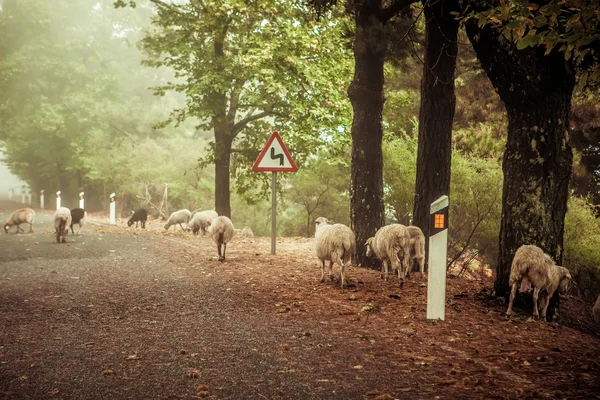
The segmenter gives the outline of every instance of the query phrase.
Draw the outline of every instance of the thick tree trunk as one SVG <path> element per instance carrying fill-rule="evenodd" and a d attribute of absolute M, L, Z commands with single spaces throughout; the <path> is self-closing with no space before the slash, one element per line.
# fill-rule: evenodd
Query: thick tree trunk
<path fill-rule="evenodd" d="M 227 130 L 223 130 L 215 129 L 215 211 L 220 215 L 231 217 L 230 194 L 230 164 L 232 144 L 232 138 Z"/>
<path fill-rule="evenodd" d="M 459 9 L 456 0 L 441 0 L 433 3 L 424 2 L 424 11 L 426 19 L 426 51 L 421 88 L 416 185 L 413 215 L 413 224 L 421 228 L 427 237 L 429 225 L 430 204 L 442 195 L 449 195 L 450 186 L 452 125 L 455 111 L 455 98 L 454 85 L 457 50 L 458 21 L 450 13 Z M 428 239 L 425 245 L 428 249 Z"/>
<path fill-rule="evenodd" d="M 365 243 L 384 223 L 383 184 L 382 125 L 384 70 L 383 72 L 385 45 L 377 34 L 381 29 L 381 23 L 374 17 L 373 10 L 364 5 L 355 13 L 356 32 L 354 46 L 355 70 L 354 77 L 348 91 L 353 110 L 352 138 L 351 187 L 351 226 L 356 235 L 357 247 L 355 262 L 365 267 L 379 267 L 379 263 L 373 258 L 366 257 Z"/>
<path fill-rule="evenodd" d="M 567 207 L 568 187 L 572 166 L 572 154 L 568 139 L 569 114 L 574 83 L 574 72 L 565 61 L 563 55 L 556 51 L 545 57 L 543 48 L 518 50 L 490 28 L 479 29 L 474 25 L 468 25 L 467 31 L 479 58 L 490 79 L 506 106 L 508 117 L 508 136 L 503 162 L 504 181 L 503 188 L 501 229 L 499 243 L 499 253 L 495 289 L 497 295 L 507 297 L 509 291 L 508 282 L 512 260 L 517 249 L 524 244 L 538 245 L 558 263 L 562 263 L 564 222 Z M 548 310 L 548 319 L 551 320 L 558 303 L 558 294 L 555 295 Z"/>

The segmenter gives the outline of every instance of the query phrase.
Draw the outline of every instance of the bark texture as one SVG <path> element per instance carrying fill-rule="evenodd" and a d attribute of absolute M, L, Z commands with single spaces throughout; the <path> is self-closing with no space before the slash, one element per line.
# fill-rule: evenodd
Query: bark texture
<path fill-rule="evenodd" d="M 544 57 L 544 50 L 539 48 L 519 51 L 494 30 L 486 27 L 481 29 L 472 24 L 467 26 L 467 33 L 488 76 L 506 106 L 508 117 L 508 136 L 503 162 L 504 181 L 503 186 L 501 231 L 499 241 L 499 253 L 495 289 L 497 295 L 507 297 L 509 293 L 508 281 L 512 260 L 517 249 L 524 244 L 537 245 L 553 257 L 557 264 L 562 264 L 564 220 L 567 209 L 568 189 L 573 157 L 568 138 L 569 115 L 575 75 L 561 53 L 554 52 Z M 554 295 L 547 312 L 550 321 L 558 305 L 558 294 Z"/>
<path fill-rule="evenodd" d="M 416 185 L 413 216 L 413 225 L 418 226 L 428 238 L 429 224 L 430 204 L 442 195 L 449 195 L 450 187 L 451 158 L 452 148 L 451 141 L 456 99 L 454 83 L 457 52 L 457 38 L 459 25 L 454 15 L 449 14 L 459 9 L 456 0 L 440 0 L 435 2 L 424 1 L 424 12 L 426 19 L 426 45 L 423 76 L 421 83 L 421 102 L 420 107 Z M 428 240 L 426 240 L 427 253 L 428 255 Z"/>
<path fill-rule="evenodd" d="M 354 44 L 355 72 L 348 93 L 353 108 L 352 137 L 351 186 L 351 227 L 356 234 L 357 252 L 354 261 L 366 267 L 379 267 L 379 263 L 373 258 L 366 257 L 365 243 L 384 223 L 383 184 L 383 159 L 381 146 L 383 134 L 382 124 L 384 71 L 383 67 L 386 48 L 385 39 L 381 34 L 382 24 L 376 16 L 379 3 L 366 1 L 357 7 L 355 14 L 356 33 Z"/>

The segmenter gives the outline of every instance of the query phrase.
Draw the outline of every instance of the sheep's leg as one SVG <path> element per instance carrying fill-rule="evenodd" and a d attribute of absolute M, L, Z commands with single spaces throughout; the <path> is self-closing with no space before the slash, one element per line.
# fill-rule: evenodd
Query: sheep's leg
<path fill-rule="evenodd" d="M 512 309 L 514 298 L 515 298 L 518 285 L 518 283 L 516 282 L 512 284 L 511 290 L 509 304 L 506 314 L 508 316 L 512 315 Z"/>
<path fill-rule="evenodd" d="M 420 278 L 422 279 L 424 276 L 424 256 L 418 256 L 417 259 L 419 264 Z"/>
<path fill-rule="evenodd" d="M 20 231 L 24 232 L 24 230 L 20 227 L 20 223 L 18 226 L 17 224 L 17 233 Z"/>
<path fill-rule="evenodd" d="M 538 301 L 540 290 L 538 287 L 535 287 L 533 293 L 533 315 L 535 319 L 539 319 L 538 302 Z"/>
<path fill-rule="evenodd" d="M 182 231 L 184 231 L 184 229 L 181 223 L 179 223 L 179 225 Z"/>
<path fill-rule="evenodd" d="M 330 261 L 329 264 L 329 273 L 330 281 L 334 281 L 333 266 L 334 262 L 332 261 Z"/>
<path fill-rule="evenodd" d="M 325 268 L 325 260 L 320 260 L 321 264 L 321 270 L 322 272 L 320 282 L 324 282 Z"/>
<path fill-rule="evenodd" d="M 29 233 L 33 233 L 32 222 L 28 223 L 30 224 L 30 228 Z"/>
<path fill-rule="evenodd" d="M 546 321 L 546 314 L 549 303 L 549 297 L 547 293 L 546 293 L 540 301 L 541 316 L 541 320 L 544 321 Z"/>
<path fill-rule="evenodd" d="M 395 252 L 395 256 L 393 261 L 398 272 L 398 279 L 400 287 L 403 287 L 404 283 L 405 273 L 405 266 L 403 261 L 400 260 L 405 260 L 405 258 L 404 253 L 402 259 L 399 257 L 399 253 L 404 250 L 401 249 Z"/>
<path fill-rule="evenodd" d="M 226 255 L 225 257 L 226 249 L 226 243 L 224 243 L 223 246 L 223 260 L 224 262 Z"/>
<path fill-rule="evenodd" d="M 382 263 L 382 267 L 380 277 L 386 281 L 387 281 L 388 277 L 388 265 L 387 260 L 383 260 Z"/>
<path fill-rule="evenodd" d="M 222 259 L 221 250 L 221 243 L 217 243 L 217 247 L 219 259 L 220 260 Z"/>

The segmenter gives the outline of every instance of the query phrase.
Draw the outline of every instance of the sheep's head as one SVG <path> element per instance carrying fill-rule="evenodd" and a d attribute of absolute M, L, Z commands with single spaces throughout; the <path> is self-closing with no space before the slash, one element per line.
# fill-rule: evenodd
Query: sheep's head
<path fill-rule="evenodd" d="M 133 223 L 132 219 L 129 219 L 127 223 L 127 224 L 130 228 L 132 226 L 134 222 Z"/>
<path fill-rule="evenodd" d="M 168 223 L 164 225 L 164 229 L 167 230 L 168 230 L 170 226 Z"/>
<path fill-rule="evenodd" d="M 4 227 L 5 233 L 9 233 L 8 232 L 11 226 L 9 224 L 5 224 Z"/>
<path fill-rule="evenodd" d="M 569 283 L 569 282 L 572 278 L 571 274 L 570 273 L 567 268 L 559 266 L 558 266 L 560 273 L 561 278 L 559 284 L 559 290 L 560 294 L 566 294 L 568 289 Z"/>
<path fill-rule="evenodd" d="M 372 245 L 373 237 L 370 237 L 366 242 L 365 244 L 366 248 L 366 256 L 369 257 L 373 254 Z"/>
<path fill-rule="evenodd" d="M 322 226 L 330 224 L 326 217 L 317 217 L 319 218 L 315 219 L 316 229 L 317 229 Z"/>

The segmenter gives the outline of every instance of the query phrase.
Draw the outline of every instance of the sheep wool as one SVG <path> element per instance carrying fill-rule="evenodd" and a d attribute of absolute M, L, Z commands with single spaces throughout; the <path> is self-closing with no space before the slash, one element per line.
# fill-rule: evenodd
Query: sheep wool
<path fill-rule="evenodd" d="M 330 280 L 334 280 L 333 269 L 333 264 L 336 263 L 340 265 L 341 272 L 340 273 L 341 287 L 344 288 L 345 284 L 345 265 L 351 263 L 356 246 L 356 241 L 354 232 L 348 227 L 342 224 L 330 224 L 328 220 L 324 217 L 320 217 L 315 220 L 316 227 L 315 236 L 315 248 L 317 257 L 320 261 L 322 274 L 320 281 L 324 282 L 325 266 L 325 261 L 329 261 L 329 272 Z"/>
<path fill-rule="evenodd" d="M 164 227 L 165 230 L 168 230 L 170 226 L 175 225 L 179 225 L 183 231 L 185 230 L 181 224 L 188 224 L 191 218 L 191 213 L 188 209 L 183 209 L 174 212 L 171 214 L 167 222 Z"/>
<path fill-rule="evenodd" d="M 214 218 L 210 226 L 209 231 L 213 240 L 217 244 L 217 248 L 219 259 L 219 261 L 224 262 L 227 244 L 233 238 L 235 230 L 232 221 L 228 217 L 224 216 L 219 216 Z M 221 251 L 222 247 L 223 249 L 222 253 Z"/>
<path fill-rule="evenodd" d="M 420 228 L 416 226 L 406 226 L 410 237 L 410 261 L 409 268 L 406 274 L 409 274 L 416 259 L 419 265 L 419 271 L 422 278 L 424 275 L 424 269 L 425 247 L 425 238 L 424 234 Z"/>
<path fill-rule="evenodd" d="M 365 255 L 369 256 L 374 255 L 382 261 L 382 275 L 383 279 L 387 280 L 388 270 L 388 263 L 391 263 L 393 273 L 397 271 L 400 286 L 404 285 L 404 279 L 410 265 L 410 244 L 411 238 L 408 230 L 404 225 L 398 224 L 390 224 L 379 229 L 376 233 L 374 237 L 368 239 L 366 243 L 367 250 Z"/>
<path fill-rule="evenodd" d="M 205 210 L 207 211 L 196 212 L 193 216 L 189 224 L 189 226 L 194 234 L 198 234 L 201 230 L 203 236 L 205 234 L 207 229 L 211 224 L 214 219 L 218 216 L 217 212 L 212 210 Z"/>
<path fill-rule="evenodd" d="M 6 222 L 4 226 L 5 233 L 8 233 L 10 228 L 16 225 L 17 227 L 17 234 L 20 231 L 25 232 L 19 225 L 26 223 L 30 225 L 29 233 L 34 232 L 32 227 L 35 217 L 35 213 L 33 209 L 29 208 L 23 208 L 15 211 Z"/>
<path fill-rule="evenodd" d="M 508 316 L 512 315 L 512 310 L 513 302 L 518 288 L 526 279 L 533 287 L 533 316 L 539 319 L 539 314 L 538 307 L 541 308 L 541 316 L 542 320 L 546 320 L 546 313 L 550 298 L 553 296 L 554 292 L 558 289 L 560 293 L 566 293 L 571 275 L 567 269 L 561 266 L 557 266 L 549 255 L 544 253 L 539 247 L 532 245 L 522 245 L 516 252 L 511 267 L 509 282 L 511 289 L 509 305 L 506 314 Z"/>
<path fill-rule="evenodd" d="M 66 237 L 68 234 L 72 219 L 71 214 L 71 210 L 65 207 L 61 207 L 57 209 L 54 215 L 54 222 L 56 237 L 57 242 L 61 242 L 66 243 Z"/>

